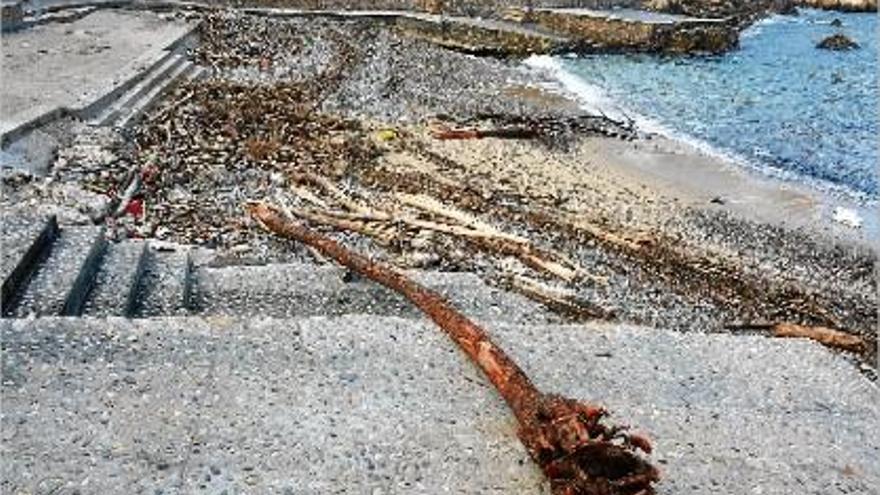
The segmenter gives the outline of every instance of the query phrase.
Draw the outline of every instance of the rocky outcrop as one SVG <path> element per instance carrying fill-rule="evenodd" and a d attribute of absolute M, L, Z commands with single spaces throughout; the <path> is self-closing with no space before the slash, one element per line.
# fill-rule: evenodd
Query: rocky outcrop
<path fill-rule="evenodd" d="M 792 12 L 795 6 L 795 0 L 645 0 L 644 7 L 648 9 L 663 12 L 687 15 L 697 17 L 714 17 L 719 18 L 748 16 L 758 13 L 781 13 Z"/>
<path fill-rule="evenodd" d="M 829 50 L 850 50 L 859 48 L 859 44 L 844 34 L 838 33 L 824 39 L 816 45 L 817 48 Z"/>
<path fill-rule="evenodd" d="M 847 12 L 875 12 L 878 8 L 877 0 L 798 0 L 798 5 L 826 10 L 835 10 Z"/>
<path fill-rule="evenodd" d="M 677 13 L 701 17 L 734 17 L 739 18 L 760 15 L 764 13 L 790 13 L 798 6 L 852 12 L 865 12 L 876 11 L 878 7 L 877 0 L 645 0 L 643 4 L 645 8 L 662 12 Z"/>

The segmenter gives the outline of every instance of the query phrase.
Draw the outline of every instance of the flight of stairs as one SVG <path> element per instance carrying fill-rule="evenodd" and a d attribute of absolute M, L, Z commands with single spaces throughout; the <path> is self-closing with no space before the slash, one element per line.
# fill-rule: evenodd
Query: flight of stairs
<path fill-rule="evenodd" d="M 4 252 L 2 267 L 3 287 L 2 315 L 11 318 L 66 316 L 145 318 L 167 316 L 187 316 L 298 317 L 361 314 L 422 318 L 421 314 L 397 294 L 365 279 L 360 279 L 335 266 L 302 263 L 251 265 L 214 266 L 208 261 L 196 263 L 191 248 L 141 240 L 107 241 L 102 226 L 58 226 L 53 217 L 0 217 L 4 238 L 14 240 Z M 477 319 L 508 322 L 548 323 L 558 321 L 546 309 L 524 297 L 488 286 L 477 275 L 465 273 L 412 272 L 411 276 L 417 281 L 441 293 L 467 314 Z M 200 260 L 211 259 L 202 252 Z"/>
<path fill-rule="evenodd" d="M 94 126 L 110 126 L 122 128 L 128 128 L 157 103 L 163 95 L 178 82 L 188 79 L 195 79 L 201 76 L 205 69 L 194 64 L 181 49 L 176 49 L 169 52 L 155 63 L 136 80 L 119 92 L 101 100 L 83 111 L 81 116 Z"/>

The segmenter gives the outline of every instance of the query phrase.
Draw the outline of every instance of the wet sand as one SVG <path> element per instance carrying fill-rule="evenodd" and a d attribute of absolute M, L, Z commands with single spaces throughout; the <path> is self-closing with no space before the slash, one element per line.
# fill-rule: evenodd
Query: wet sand
<path fill-rule="evenodd" d="M 756 222 L 769 223 L 826 237 L 835 241 L 850 243 L 877 250 L 880 237 L 880 221 L 877 214 L 877 205 L 863 203 L 830 191 L 826 191 L 803 184 L 769 177 L 719 157 L 707 154 L 687 143 L 660 136 L 654 136 L 648 140 L 632 142 L 598 138 L 591 140 L 596 152 L 621 173 L 626 173 L 679 200 L 682 205 L 725 211 Z M 833 219 L 837 207 L 855 211 L 863 222 L 860 227 L 850 226 Z"/>

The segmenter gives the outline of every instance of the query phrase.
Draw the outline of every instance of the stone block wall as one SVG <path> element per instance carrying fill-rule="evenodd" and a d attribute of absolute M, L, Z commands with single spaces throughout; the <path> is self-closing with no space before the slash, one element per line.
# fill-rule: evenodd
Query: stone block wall
<path fill-rule="evenodd" d="M 725 23 L 700 22 L 652 23 L 635 22 L 621 19 L 543 11 L 538 11 L 533 18 L 539 25 L 551 31 L 567 35 L 578 41 L 592 46 L 596 51 L 634 51 L 676 53 L 686 53 L 701 52 L 720 53 L 735 47 L 738 41 L 737 33 Z"/>
<path fill-rule="evenodd" d="M 492 55 L 521 57 L 538 53 L 551 53 L 568 45 L 555 38 L 513 30 L 492 29 L 491 27 L 457 22 L 436 22 L 412 18 L 400 18 L 396 24 L 397 28 L 411 36 L 453 49 L 484 55 Z"/>
<path fill-rule="evenodd" d="M 449 14 L 494 17 L 508 8 L 525 7 L 530 3 L 534 7 L 574 7 L 599 9 L 615 7 L 638 7 L 643 0 L 530 0 L 472 0 L 215 0 L 220 3 L 242 6 L 264 6 L 311 9 L 363 10 L 368 9 L 428 11 L 433 3 L 443 3 L 443 12 Z"/>

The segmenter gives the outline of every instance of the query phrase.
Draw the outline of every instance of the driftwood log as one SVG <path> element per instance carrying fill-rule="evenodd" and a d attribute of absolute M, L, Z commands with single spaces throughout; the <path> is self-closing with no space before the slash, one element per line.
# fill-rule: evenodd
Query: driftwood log
<path fill-rule="evenodd" d="M 779 322 L 777 323 L 760 323 L 727 325 L 726 328 L 732 330 L 760 330 L 769 331 L 773 337 L 784 338 L 804 338 L 813 340 L 826 346 L 852 352 L 864 352 L 868 346 L 863 338 L 850 332 L 819 326 L 809 326 L 796 324 L 788 322 Z"/>
<path fill-rule="evenodd" d="M 248 213 L 267 230 L 277 235 L 304 243 L 351 270 L 403 295 L 441 327 L 485 374 L 511 408 L 519 423 L 519 437 L 532 458 L 541 468 L 550 482 L 555 495 L 645 495 L 654 493 L 652 484 L 659 479 L 659 472 L 639 454 L 638 449 L 649 454 L 652 446 L 644 437 L 628 433 L 626 427 L 606 425 L 603 421 L 609 413 L 603 408 L 556 395 L 541 392 L 515 362 L 493 342 L 485 331 L 456 310 L 438 294 L 419 285 L 393 269 L 374 262 L 345 248 L 333 240 L 287 218 L 278 210 L 264 203 L 255 203 L 247 206 Z"/>
<path fill-rule="evenodd" d="M 418 218 L 399 208 L 381 209 L 363 204 L 350 197 L 326 178 L 310 174 L 297 174 L 293 179 L 299 184 L 312 184 L 322 190 L 326 196 L 321 197 L 305 187 L 296 185 L 291 188 L 292 192 L 307 203 L 317 205 L 321 209 L 289 207 L 285 212 L 291 216 L 376 238 L 383 244 L 387 245 L 396 228 L 434 231 L 463 239 L 484 250 L 507 256 L 514 256 L 533 269 L 570 282 L 583 278 L 589 278 L 595 283 L 603 281 L 587 273 L 576 263 L 560 253 L 540 248 L 532 244 L 527 238 L 503 232 L 467 213 L 444 204 L 434 198 L 424 195 L 409 195 L 399 194 L 395 197 L 399 203 L 441 220 L 435 221 Z M 331 202 L 341 206 L 343 210 L 331 208 Z M 376 224 L 385 224 L 391 229 L 381 229 Z"/>

